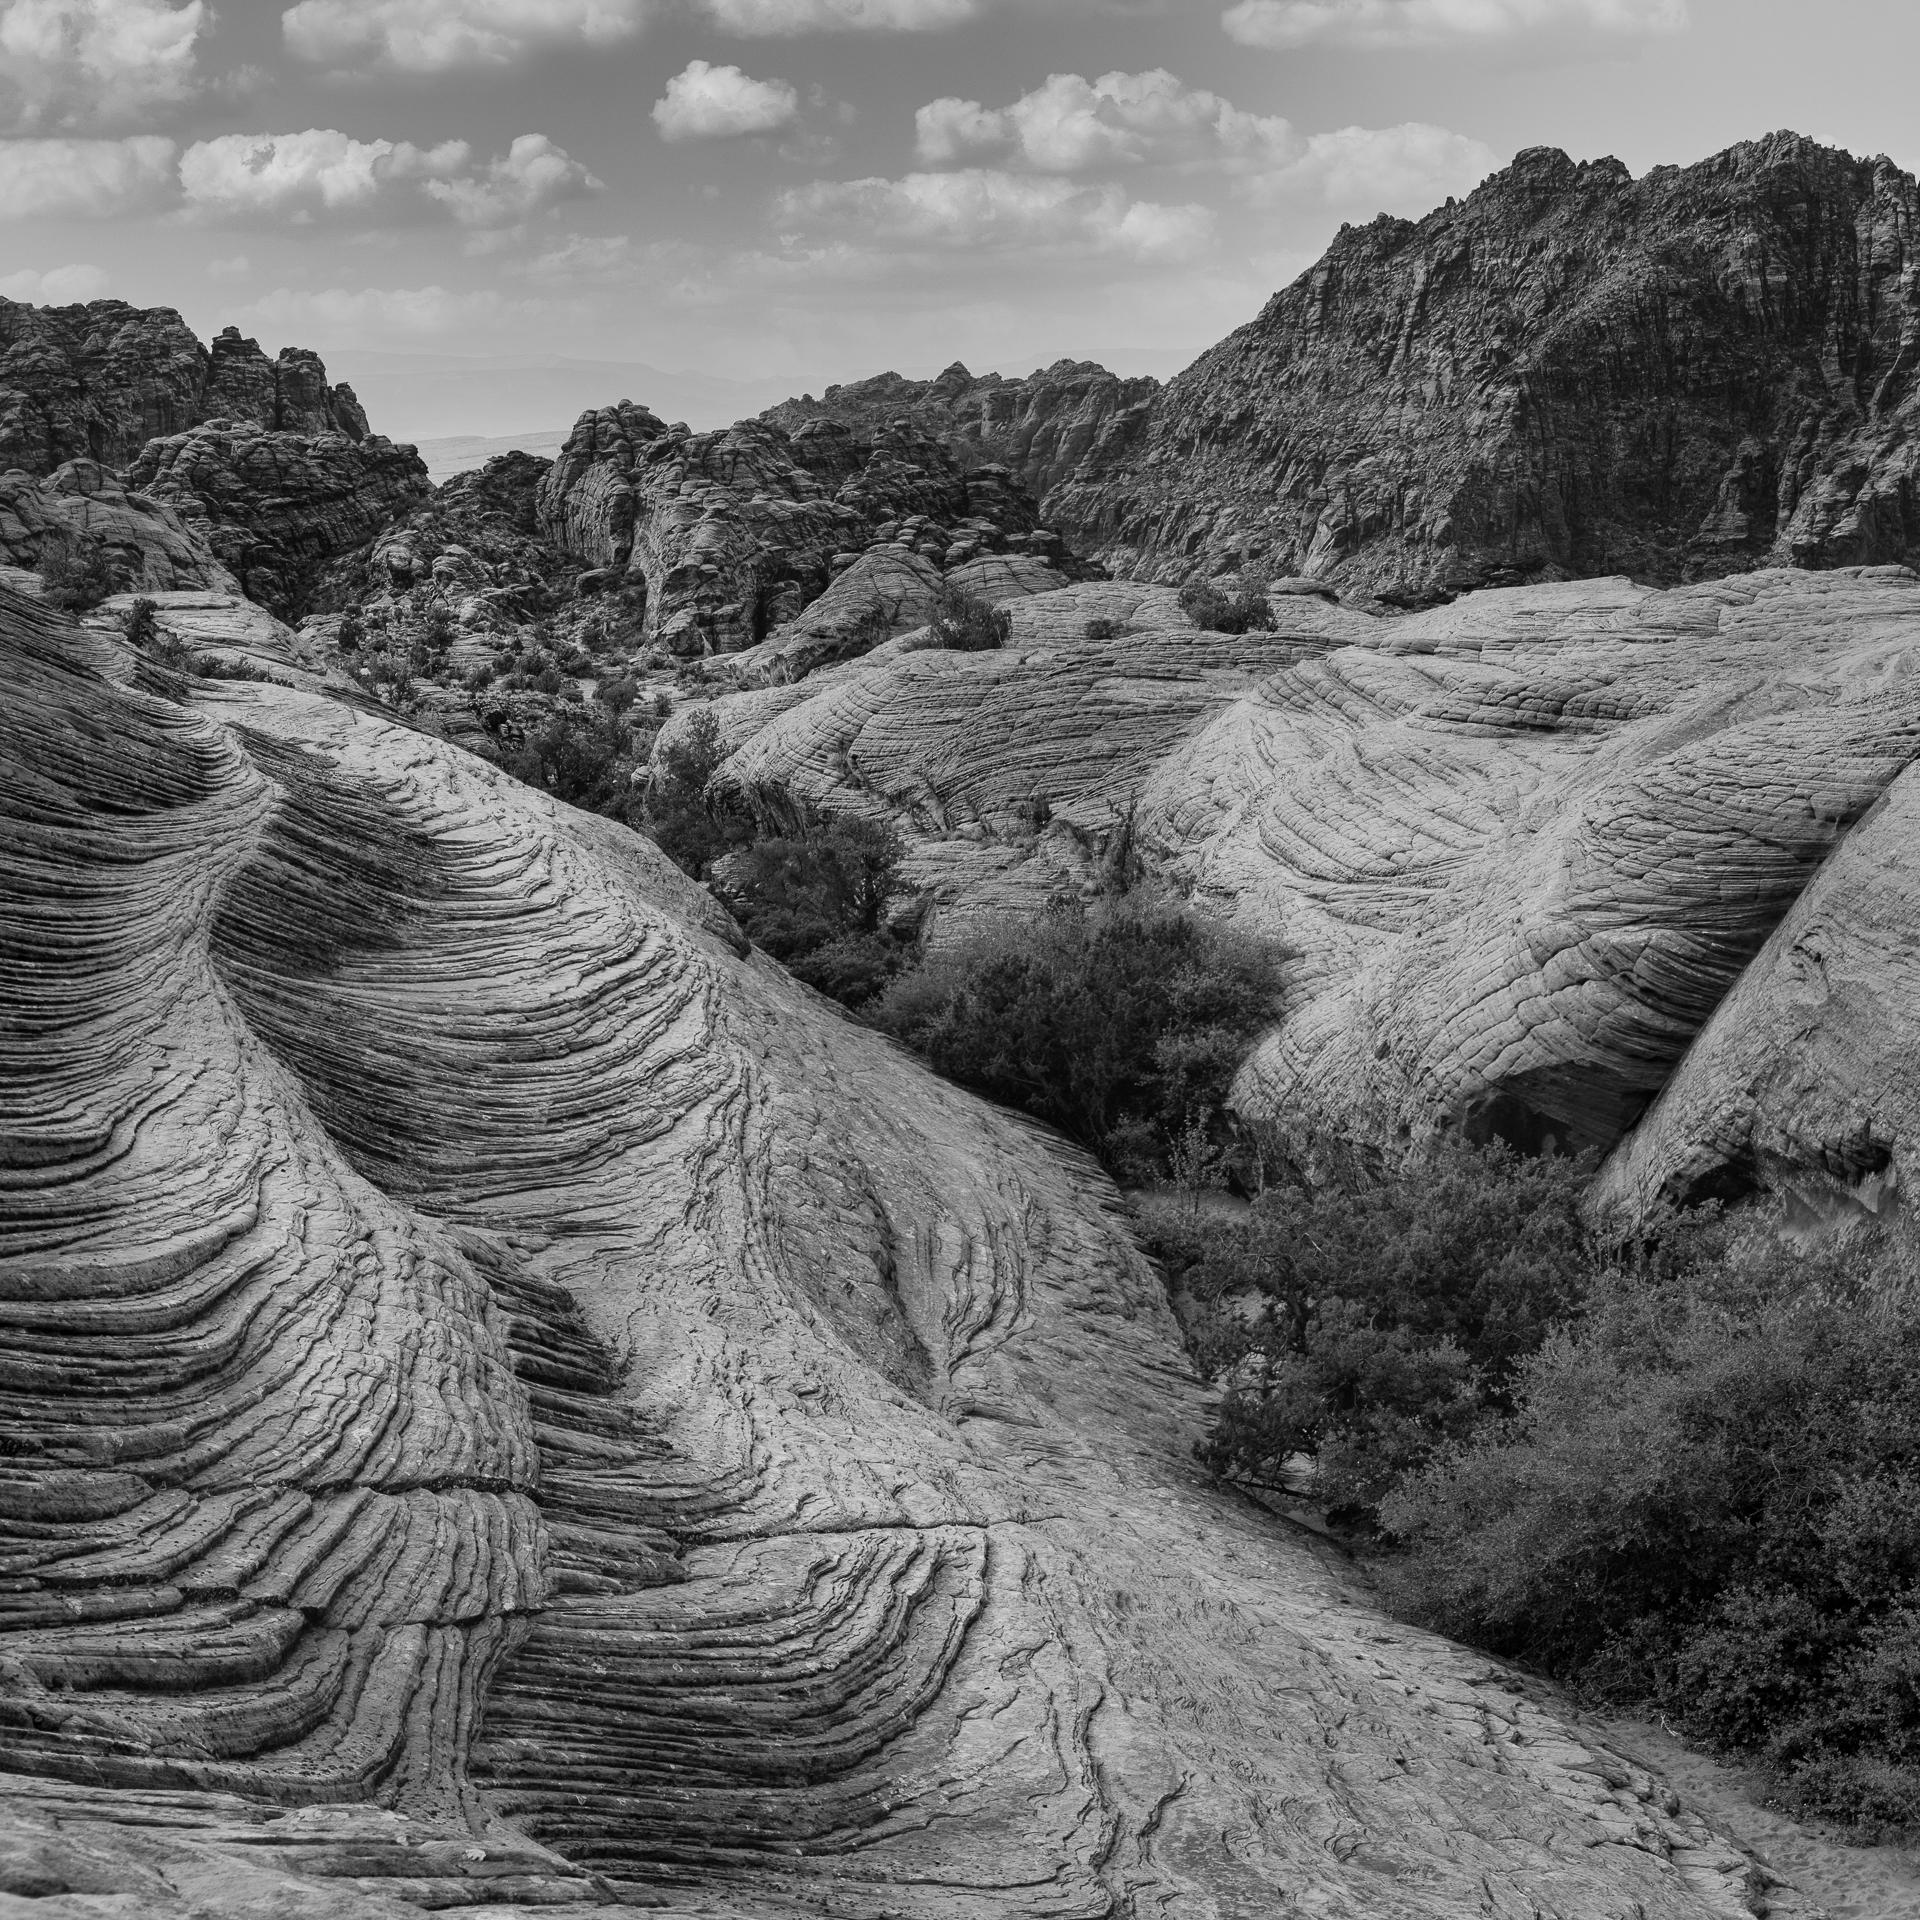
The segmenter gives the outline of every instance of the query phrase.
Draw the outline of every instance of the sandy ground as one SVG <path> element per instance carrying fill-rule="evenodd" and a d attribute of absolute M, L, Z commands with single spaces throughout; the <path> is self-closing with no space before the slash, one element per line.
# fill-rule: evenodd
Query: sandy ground
<path fill-rule="evenodd" d="M 1920 1920 L 1920 1850 L 1893 1846 L 1848 1845 L 1836 1829 L 1798 1821 L 1766 1803 L 1769 1782 L 1756 1771 L 1710 1758 L 1682 1743 L 1657 1723 L 1574 1713 L 1569 1716 L 1603 1743 L 1667 1781 L 1678 1794 L 1805 1893 L 1823 1904 L 1834 1920 Z"/>

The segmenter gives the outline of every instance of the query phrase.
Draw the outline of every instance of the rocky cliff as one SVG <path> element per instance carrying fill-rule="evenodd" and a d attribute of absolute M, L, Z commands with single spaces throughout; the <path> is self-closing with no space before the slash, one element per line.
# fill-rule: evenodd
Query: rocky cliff
<path fill-rule="evenodd" d="M 1091 457 L 1103 464 L 1117 460 L 1145 424 L 1162 387 L 1152 378 L 1122 379 L 1094 363 L 1063 360 L 1024 379 L 973 375 L 959 362 L 930 382 L 913 382 L 891 373 L 828 389 L 819 401 L 808 395 L 770 410 L 759 418 L 792 432 L 814 419 L 831 420 L 868 441 L 901 419 L 947 448 L 963 465 L 992 462 L 1007 466 L 1040 501 Z"/>
<path fill-rule="evenodd" d="M 1859 160 L 1785 133 L 1635 181 L 1617 161 L 1576 164 L 1555 150 L 1532 150 L 1469 196 L 1415 223 L 1386 217 L 1343 232 L 1322 261 L 1167 387 L 1144 421 L 1060 480 L 1043 504 L 1050 521 L 1118 572 L 1169 581 L 1257 564 L 1415 603 L 1474 585 L 1619 573 L 1662 583 L 1712 577 L 1763 564 L 1823 567 L 1920 559 L 1920 255 L 1920 186 L 1887 160 Z"/>
<path fill-rule="evenodd" d="M 1323 1115 L 1341 1130 L 1385 1139 L 1454 1124 L 1521 1143 L 1621 1149 L 1616 1189 L 1641 1201 L 1787 1188 L 1820 1205 L 1864 1205 L 1920 1178 L 1920 1024 L 1901 955 L 1920 903 L 1902 832 L 1920 737 L 1920 580 L 1906 568 L 1768 571 L 1663 593 L 1621 579 L 1481 593 L 1402 619 L 1276 595 L 1276 630 L 1236 637 L 1195 632 L 1170 588 L 1086 585 L 1012 604 L 1013 644 L 998 655 L 882 652 L 788 688 L 721 700 L 724 789 L 769 815 L 791 802 L 891 817 L 908 838 L 910 873 L 932 898 L 936 941 L 988 919 L 1014 923 L 1106 884 L 1121 841 L 1148 877 L 1286 950 L 1287 1018 L 1244 1068 L 1236 1097 L 1252 1113 Z"/>
<path fill-rule="evenodd" d="M 205 348 L 173 309 L 138 309 L 116 299 L 63 308 L 40 308 L 0 299 L 0 470 L 13 467 L 44 475 L 70 459 L 88 458 L 110 468 L 126 467 L 149 441 L 216 419 L 302 435 L 337 433 L 358 441 L 367 434 L 367 418 L 348 386 L 329 386 L 322 362 L 308 350 L 289 348 L 270 361 L 257 343 L 230 327 Z"/>
<path fill-rule="evenodd" d="M 747 421 L 722 432 L 698 434 L 664 423 L 642 406 L 626 402 L 583 415 L 539 490 L 539 520 L 544 535 L 590 568 L 595 586 L 620 586 L 645 596 L 648 638 L 680 657 L 730 653 L 756 644 L 795 619 L 871 547 L 900 546 L 938 569 L 958 567 L 988 552 L 1059 556 L 1058 538 L 1037 528 L 1033 498 L 1004 466 L 960 466 L 944 446 L 901 419 L 865 440 L 831 419 L 806 420 L 791 434 L 779 425 Z"/>
<path fill-rule="evenodd" d="M 788 980 L 643 842 L 334 694 L 257 609 L 188 596 L 161 614 L 252 677 L 187 678 L 0 592 L 0 836 L 0 1050 L 3 1616 L 0 1631 L 0 1887 L 47 1917 L 386 1919 L 440 1909 L 975 1920 L 1159 1910 L 1264 1919 L 1284 1906 L 1407 1919 L 1512 1911 L 1577 1920 L 1811 1913 L 1639 1769 L 1592 1745 L 1486 1660 L 1383 1621 L 1259 1510 L 1208 1488 L 1190 1458 L 1202 1406 L 1164 1300 L 1091 1167 L 924 1072 Z"/>

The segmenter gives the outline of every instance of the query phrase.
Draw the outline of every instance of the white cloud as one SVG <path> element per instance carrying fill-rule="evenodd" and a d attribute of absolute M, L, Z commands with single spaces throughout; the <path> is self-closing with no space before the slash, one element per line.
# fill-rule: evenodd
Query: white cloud
<path fill-rule="evenodd" d="M 242 281 L 250 277 L 252 272 L 252 262 L 246 254 L 211 259 L 206 268 L 207 278 L 222 283 Z"/>
<path fill-rule="evenodd" d="M 0 0 L 0 107 L 13 126 L 119 124 L 187 98 L 196 90 L 196 43 L 212 22 L 212 8 L 203 0 Z"/>
<path fill-rule="evenodd" d="M 1241 0 L 1222 17 L 1227 35 L 1244 45 L 1281 51 L 1319 43 L 1365 48 L 1429 45 L 1449 41 L 1493 41 L 1538 31 L 1572 27 L 1622 35 L 1664 34 L 1684 29 L 1688 20 L 1687 0 Z"/>
<path fill-rule="evenodd" d="M 220 136 L 191 146 L 180 160 L 181 184 L 190 210 L 216 222 L 267 218 L 308 224 L 322 217 L 380 225 L 447 217 L 470 228 L 506 228 L 547 207 L 600 190 L 601 183 L 543 135 L 516 138 L 508 154 L 477 167 L 467 143 L 452 140 L 430 149 L 382 139 L 362 142 L 331 128 L 294 133 Z"/>
<path fill-rule="evenodd" d="M 1213 237 L 1213 216 L 1205 207 L 1132 200 L 1116 186 L 1087 187 L 1059 178 L 1038 178 L 985 168 L 948 173 L 915 173 L 896 180 L 873 178 L 844 182 L 819 182 L 780 195 L 775 216 L 783 228 L 852 227 L 870 238 L 925 247 L 988 250 L 1071 247 L 1126 256 L 1145 262 L 1190 258 Z"/>
<path fill-rule="evenodd" d="M 0 141 L 0 219 L 107 217 L 148 208 L 172 193 L 175 143 L 168 138 L 148 135 L 119 140 L 89 139 L 13 139 Z"/>
<path fill-rule="evenodd" d="M 1087 173 L 1151 164 L 1218 172 L 1238 181 L 1247 197 L 1263 204 L 1286 198 L 1424 211 L 1447 193 L 1477 184 L 1496 164 L 1491 150 L 1473 139 L 1422 123 L 1305 136 L 1283 117 L 1247 114 L 1216 93 L 1190 86 L 1169 71 L 1158 69 L 1136 74 L 1113 72 L 1091 81 L 1075 74 L 1057 74 L 1004 110 L 953 97 L 932 102 L 916 115 L 919 158 L 934 165 L 990 157 L 1041 173 Z"/>
<path fill-rule="evenodd" d="M 109 276 L 96 265 L 74 264 L 43 271 L 24 270 L 0 277 L 0 296 L 32 304 L 61 305 L 84 303 L 104 297 L 110 286 Z"/>
<path fill-rule="evenodd" d="M 984 11 L 984 0 L 699 0 L 707 13 L 722 30 L 741 36 L 793 35 L 822 31 L 929 31 L 954 27 L 978 17 Z"/>
<path fill-rule="evenodd" d="M 649 21 L 653 0 L 300 0 L 281 15 L 286 48 L 299 59 L 334 68 L 375 67 L 436 74 L 463 68 L 505 67 L 546 48 L 570 46 L 607 47 L 635 37 Z"/>
<path fill-rule="evenodd" d="M 751 78 L 735 65 L 715 66 L 695 58 L 683 72 L 669 80 L 665 94 L 651 110 L 662 137 L 670 141 L 775 133 L 792 125 L 798 116 L 797 90 L 783 80 L 762 81 Z"/>

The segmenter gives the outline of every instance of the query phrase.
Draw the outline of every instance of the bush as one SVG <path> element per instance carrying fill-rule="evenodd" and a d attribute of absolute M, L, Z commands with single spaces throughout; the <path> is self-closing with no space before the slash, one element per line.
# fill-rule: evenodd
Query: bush
<path fill-rule="evenodd" d="M 516 777 L 584 810 L 625 818 L 630 796 L 634 765 L 632 735 L 615 715 L 583 705 L 554 708 L 519 746 L 502 754 L 502 764 Z"/>
<path fill-rule="evenodd" d="M 1293 1455 L 1313 1460 L 1317 1495 L 1327 1507 L 1366 1520 L 1400 1474 L 1420 1465 L 1446 1440 L 1465 1437 L 1488 1408 L 1504 1408 L 1516 1365 L 1539 1347 L 1558 1318 L 1577 1310 L 1602 1258 L 1579 1211 L 1587 1169 L 1567 1160 L 1522 1160 L 1506 1148 L 1447 1141 L 1361 1182 L 1310 1186 L 1298 1180 L 1266 1189 L 1239 1220 L 1198 1219 L 1163 1212 L 1150 1221 L 1150 1244 L 1170 1273 L 1196 1360 L 1226 1388 L 1201 1457 L 1219 1473 L 1253 1484 L 1278 1485 Z"/>
<path fill-rule="evenodd" d="M 1107 642 L 1118 638 L 1122 630 L 1119 622 L 1109 617 L 1097 616 L 1087 620 L 1084 629 L 1084 637 L 1091 642 Z"/>
<path fill-rule="evenodd" d="M 1419 1618 L 1614 1700 L 1656 1703 L 1703 1740 L 1752 1754 L 1779 1770 L 1803 1808 L 1879 1831 L 1912 1827 L 1920 1808 L 1920 1297 L 1886 1245 L 1850 1244 L 1808 1254 L 1727 1233 L 1669 1271 L 1607 1279 L 1580 1321 L 1558 1329 L 1513 1373 L 1510 1413 L 1449 1444 L 1382 1503 L 1382 1523 L 1411 1548 L 1398 1577 L 1402 1603 Z"/>
<path fill-rule="evenodd" d="M 349 606 L 343 614 L 336 632 L 336 645 L 339 651 L 350 654 L 358 652 L 367 636 L 363 614 L 358 606 Z"/>
<path fill-rule="evenodd" d="M 947 583 L 940 590 L 930 627 L 934 646 L 955 651 L 986 651 L 1002 649 L 1011 637 L 1011 619 L 1008 612 Z"/>
<path fill-rule="evenodd" d="M 1178 604 L 1200 629 L 1233 635 L 1255 630 L 1273 630 L 1275 623 L 1264 577 L 1251 573 L 1231 595 L 1211 583 L 1192 582 L 1181 590 Z"/>
<path fill-rule="evenodd" d="M 892 826 L 862 819 L 827 819 L 808 815 L 797 832 L 762 838 L 726 860 L 715 887 L 754 943 L 808 983 L 852 1006 L 866 1001 L 902 969 L 911 951 L 883 929 L 887 907 L 898 891 L 902 844 Z"/>
<path fill-rule="evenodd" d="M 42 552 L 40 571 L 48 604 L 69 612 L 90 611 L 112 595 L 116 589 L 104 544 L 95 537 L 80 532 L 56 536 Z"/>
<path fill-rule="evenodd" d="M 637 816 L 631 813 L 628 820 L 650 836 L 682 869 L 697 879 L 705 879 L 716 862 L 753 840 L 752 823 L 730 809 L 710 807 L 707 796 L 709 782 L 725 756 L 716 719 L 709 707 L 691 713 L 686 724 L 661 752 Z"/>
<path fill-rule="evenodd" d="M 1278 997 L 1277 962 L 1264 948 L 1185 912 L 1123 900 L 1057 910 L 1033 925 L 981 934 L 937 955 L 887 989 L 871 1017 L 921 1054 L 942 1074 L 1060 1127 L 1124 1175 L 1155 1172 L 1173 1140 L 1197 1118 L 1213 1121 L 1223 1109 L 1227 1086 L 1251 1042 L 1273 1019 Z"/>

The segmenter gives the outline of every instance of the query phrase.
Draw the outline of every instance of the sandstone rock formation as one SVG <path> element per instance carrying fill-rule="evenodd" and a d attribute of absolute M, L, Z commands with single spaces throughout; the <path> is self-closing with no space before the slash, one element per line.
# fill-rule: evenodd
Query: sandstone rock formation
<path fill-rule="evenodd" d="M 1343 232 L 1323 260 L 1168 386 L 1139 427 L 1113 435 L 1042 501 L 1049 522 L 1117 572 L 1172 581 L 1256 562 L 1418 602 L 1475 585 L 1617 573 L 1668 583 L 1766 565 L 1834 566 L 1920 559 L 1919 279 L 1914 251 L 1920 186 L 1886 159 L 1863 161 L 1784 133 L 1636 181 L 1613 159 L 1581 164 L 1542 148 L 1417 224 L 1387 217 Z"/>
<path fill-rule="evenodd" d="M 990 464 L 963 470 L 942 446 L 901 420 L 864 441 L 831 420 L 809 420 L 793 433 L 756 421 L 699 436 L 660 421 L 645 408 L 626 402 L 583 415 L 540 489 L 540 525 L 547 538 L 592 568 L 595 582 L 644 590 L 647 637 L 679 656 L 738 652 L 792 622 L 870 547 L 902 545 L 939 569 L 954 568 L 993 551 L 1056 556 L 1058 537 L 1037 529 L 1032 499 L 1004 468 Z"/>
<path fill-rule="evenodd" d="M 414 449 L 373 434 L 356 440 L 340 432 L 315 436 L 266 430 L 247 422 L 216 420 L 185 433 L 150 441 L 126 470 L 128 483 L 174 509 L 238 577 L 246 594 L 287 618 L 303 611 L 325 566 L 363 545 L 427 495 L 425 468 Z"/>
<path fill-rule="evenodd" d="M 151 591 L 202 586 L 237 593 L 238 585 L 199 533 L 167 504 L 127 489 L 95 462 L 75 459 L 42 480 L 16 469 L 0 474 L 0 557 L 10 566 L 38 574 L 59 553 L 97 545 L 116 584 Z"/>
<path fill-rule="evenodd" d="M 815 418 L 832 421 L 869 441 L 903 417 L 920 433 L 943 444 L 964 466 L 990 461 L 1008 467 L 1040 502 L 1091 457 L 1099 464 L 1116 460 L 1145 425 L 1162 386 L 1149 377 L 1122 379 L 1094 363 L 1063 360 L 1022 380 L 992 374 L 976 377 L 958 363 L 930 382 L 912 382 L 892 373 L 828 389 L 819 401 L 808 395 L 769 410 L 759 418 L 793 433 Z"/>
<path fill-rule="evenodd" d="M 0 1640 L 0 1887 L 46 1915 L 382 1917 L 448 1907 L 502 1919 L 553 1908 L 982 1920 L 1127 1912 L 1679 1919 L 1811 1912 L 1633 1767 L 1584 1741 L 1486 1660 L 1381 1621 L 1257 1510 L 1208 1489 L 1189 1457 L 1200 1409 L 1164 1300 L 1087 1165 L 918 1069 L 742 948 L 727 919 L 643 843 L 330 693 L 290 657 L 275 680 L 193 680 L 0 594 L 0 835 L 0 1154 L 6 1595 Z"/>
<path fill-rule="evenodd" d="M 1685 1063 L 1619 1177 L 1643 1200 L 1662 1185 L 1683 1196 L 1787 1181 L 1871 1202 L 1886 1182 L 1920 1177 L 1920 1113 L 1903 944 L 1920 911 L 1901 836 L 1909 768 L 1920 756 L 1920 580 L 1904 568 L 1754 574 L 1664 593 L 1620 580 L 1484 593 L 1405 619 L 1276 596 L 1273 634 L 1195 635 L 1167 589 L 1085 585 L 1016 606 L 1010 650 L 987 657 L 883 653 L 783 691 L 722 701 L 724 789 L 768 813 L 787 795 L 828 810 L 884 810 L 910 837 L 910 875 L 932 895 L 936 940 L 992 915 L 1013 920 L 1107 882 L 1118 850 L 1200 906 L 1278 942 L 1290 957 L 1287 1019 L 1243 1071 L 1238 1097 L 1253 1112 L 1315 1112 L 1382 1137 L 1456 1124 L 1529 1143 L 1613 1147 Z M 1094 608 L 1121 624 L 1111 642 L 1082 637 Z"/>
<path fill-rule="evenodd" d="M 218 418 L 304 435 L 339 433 L 357 441 L 367 435 L 367 419 L 349 387 L 330 387 L 319 357 L 303 349 L 287 349 L 270 362 L 257 344 L 229 326 L 207 349 L 172 309 L 138 309 L 116 299 L 63 308 L 40 308 L 0 299 L 0 466 L 45 475 L 69 460 L 90 459 L 111 468 L 127 466 L 148 442 Z"/>

